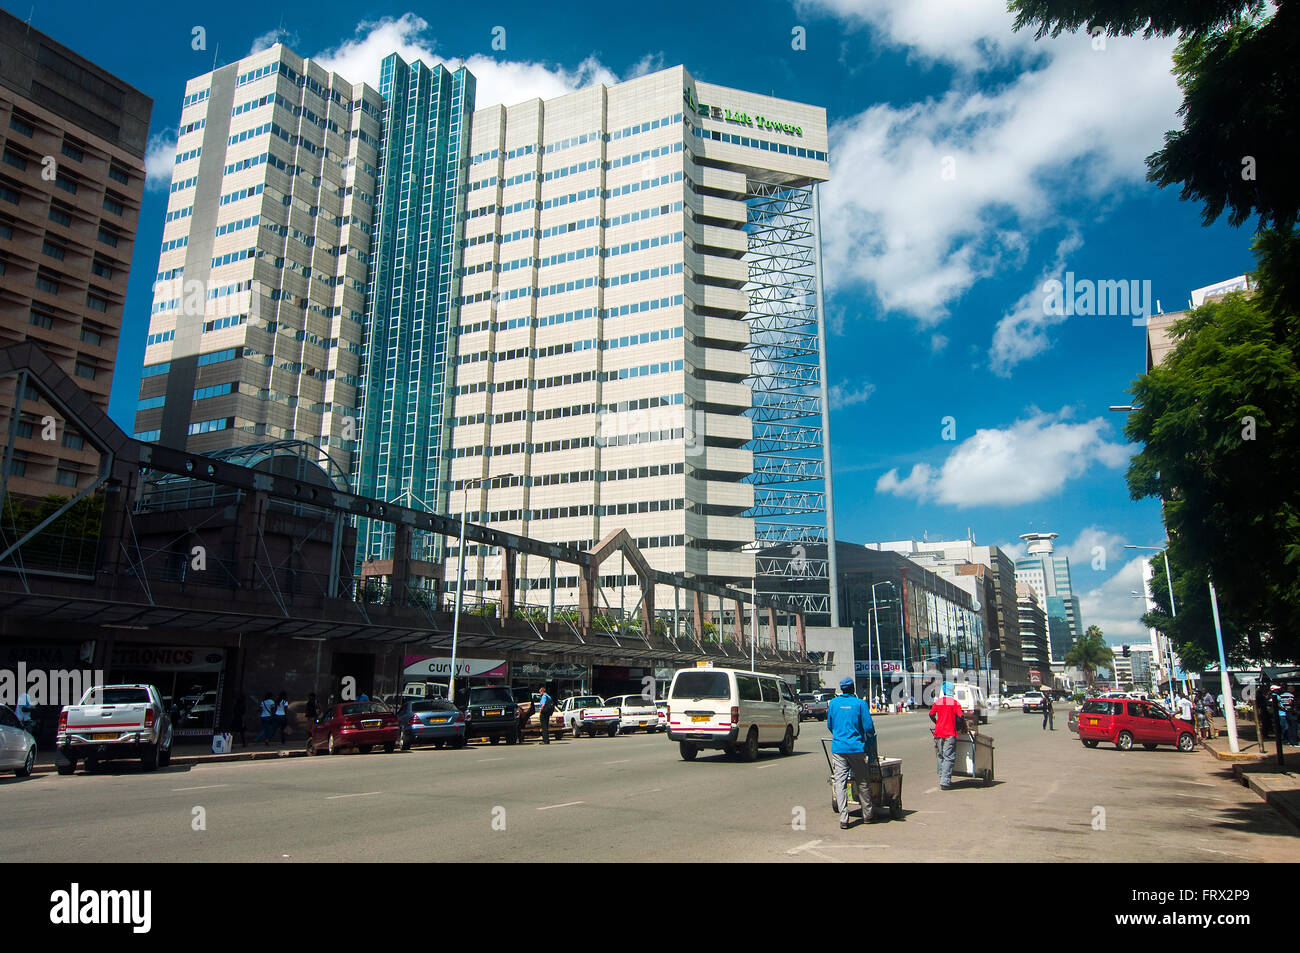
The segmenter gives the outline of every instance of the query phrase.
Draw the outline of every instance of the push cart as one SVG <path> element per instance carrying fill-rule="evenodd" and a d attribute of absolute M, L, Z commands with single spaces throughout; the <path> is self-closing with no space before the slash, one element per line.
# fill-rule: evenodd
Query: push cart
<path fill-rule="evenodd" d="M 954 776 L 979 778 L 985 786 L 994 781 L 994 739 L 989 736 L 977 733 L 968 733 L 967 738 L 957 737 L 955 751 Z"/>
<path fill-rule="evenodd" d="M 848 788 L 849 800 L 862 803 L 858 785 L 868 784 L 873 812 L 888 806 L 892 820 L 902 819 L 902 781 L 901 758 L 880 758 L 869 763 L 866 754 L 842 754 L 849 762 L 852 772 L 852 778 Z M 834 784 L 833 764 L 827 738 L 822 740 L 823 751 L 828 765 L 832 812 L 838 814 L 840 809 Z"/>

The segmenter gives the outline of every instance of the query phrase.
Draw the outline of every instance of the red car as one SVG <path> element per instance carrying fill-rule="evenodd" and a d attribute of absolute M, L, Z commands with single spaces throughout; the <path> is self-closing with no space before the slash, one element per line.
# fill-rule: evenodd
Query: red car
<path fill-rule="evenodd" d="M 1084 747 L 1093 748 L 1103 741 L 1112 743 L 1121 750 L 1131 750 L 1136 742 L 1151 751 L 1160 745 L 1173 745 L 1185 752 L 1193 750 L 1195 743 L 1195 728 L 1192 723 L 1173 717 L 1159 705 L 1152 702 L 1138 700 L 1093 698 L 1085 701 L 1078 715 L 1077 732 Z"/>
<path fill-rule="evenodd" d="M 393 752 L 396 748 L 402 732 L 396 714 L 384 704 L 377 702 L 344 702 L 328 708 L 311 728 L 305 749 L 310 756 L 325 752 L 336 754 L 345 748 L 354 747 L 361 753 L 369 753 L 375 745 L 383 745 L 385 752 Z"/>

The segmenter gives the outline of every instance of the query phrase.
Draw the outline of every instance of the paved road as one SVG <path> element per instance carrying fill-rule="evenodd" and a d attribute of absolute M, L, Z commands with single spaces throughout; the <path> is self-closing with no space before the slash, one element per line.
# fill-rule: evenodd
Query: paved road
<path fill-rule="evenodd" d="M 939 792 L 924 713 L 879 718 L 882 754 L 904 758 L 904 819 L 840 830 L 830 807 L 820 723 L 807 723 L 791 758 L 767 750 L 751 765 L 706 755 L 686 764 L 663 735 L 589 739 L 519 747 L 476 745 L 460 751 L 432 750 L 175 767 L 144 775 L 135 765 L 115 766 L 101 773 L 0 780 L 0 855 L 13 860 L 319 861 L 352 860 L 587 861 L 597 860 L 698 861 L 1138 860 L 1187 861 L 1294 860 L 1296 832 L 1203 752 L 1087 750 L 1063 727 L 1044 733 L 1038 715 L 998 714 L 985 731 L 996 739 L 996 783 L 986 788 L 968 780 L 949 792 Z M 202 808 L 207 830 L 194 831 L 195 808 Z"/>

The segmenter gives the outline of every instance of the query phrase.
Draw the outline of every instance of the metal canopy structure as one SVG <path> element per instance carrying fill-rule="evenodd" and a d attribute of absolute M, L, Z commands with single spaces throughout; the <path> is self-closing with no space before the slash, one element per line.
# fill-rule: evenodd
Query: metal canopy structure
<path fill-rule="evenodd" d="M 809 548 L 828 546 L 828 472 L 824 441 L 826 394 L 819 278 L 815 185 L 792 186 L 750 181 L 748 196 L 748 282 L 751 377 L 753 438 L 748 446 L 753 452 L 754 507 L 746 513 L 755 521 L 756 588 L 761 595 L 785 599 L 806 613 L 832 617 L 830 568 L 826 556 L 809 556 Z M 807 586 L 809 580 L 826 580 L 825 584 Z"/>
<path fill-rule="evenodd" d="M 130 439 L 37 346 L 26 342 L 0 351 L 0 379 L 16 378 L 19 395 L 33 389 L 101 451 L 100 474 L 70 504 L 98 490 L 105 501 L 99 560 L 93 576 L 26 572 L 20 563 L 0 563 L 0 612 L 9 617 L 84 623 L 126 629 L 152 627 L 256 633 L 322 641 L 361 639 L 375 642 L 450 645 L 453 615 L 439 603 L 412 599 L 402 590 L 395 598 L 371 599 L 370 580 L 358 580 L 351 591 L 341 573 L 340 530 L 346 521 L 360 517 L 390 524 L 400 541 L 418 530 L 454 537 L 461 532 L 459 519 L 372 500 L 345 490 L 324 471 L 279 473 L 266 465 L 273 448 L 264 447 L 252 454 L 200 455 Z M 226 572 L 219 589 L 187 582 L 185 575 L 151 570 L 136 538 L 132 506 L 139 483 L 177 478 L 234 492 L 219 494 L 221 506 L 160 511 L 202 526 L 198 513 L 233 513 L 247 565 Z M 518 619 L 510 599 L 502 598 L 499 618 L 468 612 L 461 617 L 460 645 L 576 657 L 596 655 L 675 662 L 748 656 L 749 645 L 701 642 L 699 624 L 686 639 L 654 632 L 651 599 L 640 634 L 600 632 L 587 610 L 579 623 Z M 683 589 L 694 596 L 696 617 L 703 597 L 710 596 L 736 604 L 752 602 L 750 593 L 650 568 L 625 533 L 615 533 L 594 550 L 584 551 L 467 523 L 465 539 L 508 553 L 502 572 L 515 579 L 514 556 L 529 555 L 575 565 L 592 588 L 601 563 L 615 546 L 624 549 L 646 586 L 661 585 Z M 329 578 L 313 591 L 283 592 L 262 529 L 270 503 L 292 504 L 291 510 L 334 534 Z M 780 597 L 757 600 L 768 611 L 770 643 L 764 644 L 751 629 L 755 653 L 774 669 L 806 669 L 809 663 L 803 652 L 781 652 L 776 647 L 775 614 L 794 615 L 802 628 L 802 614 Z M 5 554 L 20 553 L 24 541 L 0 532 Z M 18 429 L 16 412 L 9 424 L 6 463 Z M 233 461 L 249 460 L 263 468 L 252 468 Z"/>

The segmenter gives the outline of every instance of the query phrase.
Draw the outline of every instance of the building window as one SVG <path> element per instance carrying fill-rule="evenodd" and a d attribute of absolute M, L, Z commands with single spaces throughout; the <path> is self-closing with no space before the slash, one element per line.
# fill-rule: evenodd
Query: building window
<path fill-rule="evenodd" d="M 62 154 L 80 163 L 84 158 L 84 152 L 80 148 L 65 140 L 62 145 Z"/>
<path fill-rule="evenodd" d="M 47 330 L 51 330 L 53 323 L 52 317 L 43 313 L 33 310 L 30 314 L 30 324 L 40 327 Z"/>
<path fill-rule="evenodd" d="M 5 149 L 3 153 L 3 162 L 20 170 L 26 170 L 27 164 L 27 160 L 9 149 Z"/>
<path fill-rule="evenodd" d="M 148 442 L 153 442 L 158 440 L 160 436 L 160 430 L 152 430 L 148 431 L 136 432 L 133 437 L 137 440 Z"/>
<path fill-rule="evenodd" d="M 13 189 L 6 186 L 0 185 L 0 199 L 11 203 L 15 205 L 19 203 L 19 193 Z"/>
<path fill-rule="evenodd" d="M 96 378 L 97 370 L 94 366 L 77 361 L 74 371 L 76 376 L 93 381 Z"/>
<path fill-rule="evenodd" d="M 83 436 L 79 434 L 69 432 L 65 432 L 62 439 L 62 447 L 74 450 L 82 450 L 85 446 L 85 441 Z"/>
<path fill-rule="evenodd" d="M 53 295 L 59 294 L 59 286 L 58 282 L 50 279 L 38 274 L 36 281 L 36 285 L 37 289 Z"/>
<path fill-rule="evenodd" d="M 60 261 L 64 259 L 65 255 L 65 248 L 46 240 L 43 244 L 43 253 Z"/>
<path fill-rule="evenodd" d="M 87 306 L 94 310 L 101 312 L 107 312 L 108 303 L 107 300 L 92 294 L 87 294 Z"/>
<path fill-rule="evenodd" d="M 60 468 L 56 472 L 56 483 L 62 486 L 77 487 L 77 474 L 78 473 Z"/>
<path fill-rule="evenodd" d="M 126 207 L 120 202 L 106 195 L 103 202 L 104 209 L 118 216 L 123 216 Z"/>
<path fill-rule="evenodd" d="M 129 184 L 129 177 L 128 173 L 111 164 L 108 171 L 109 177 L 122 184 Z"/>
<path fill-rule="evenodd" d="M 17 437 L 25 439 L 32 439 L 34 432 L 34 424 L 30 421 L 19 421 L 17 429 Z"/>
<path fill-rule="evenodd" d="M 48 215 L 50 220 L 65 227 L 70 227 L 72 223 L 71 216 L 60 208 L 52 204 Z"/>
<path fill-rule="evenodd" d="M 98 331 L 83 327 L 81 334 L 81 340 L 94 346 L 100 346 L 102 343 L 102 336 Z"/>
<path fill-rule="evenodd" d="M 114 273 L 113 268 L 108 264 L 96 259 L 92 264 L 92 269 L 95 275 L 109 280 L 113 279 Z"/>
<path fill-rule="evenodd" d="M 9 124 L 10 128 L 23 134 L 30 137 L 34 134 L 34 127 L 30 124 L 22 119 L 15 113 L 11 117 Z"/>
<path fill-rule="evenodd" d="M 98 233 L 98 240 L 112 247 L 117 247 L 118 243 L 118 239 L 117 235 L 105 228 L 101 227 Z"/>
<path fill-rule="evenodd" d="M 11 461 L 10 470 L 10 475 L 21 477 L 25 476 L 26 470 L 26 459 L 20 459 L 16 453 L 14 457 Z"/>
<path fill-rule="evenodd" d="M 56 177 L 54 183 L 57 188 L 74 195 L 77 194 L 78 188 L 76 183 L 69 179 L 61 175 Z"/>

